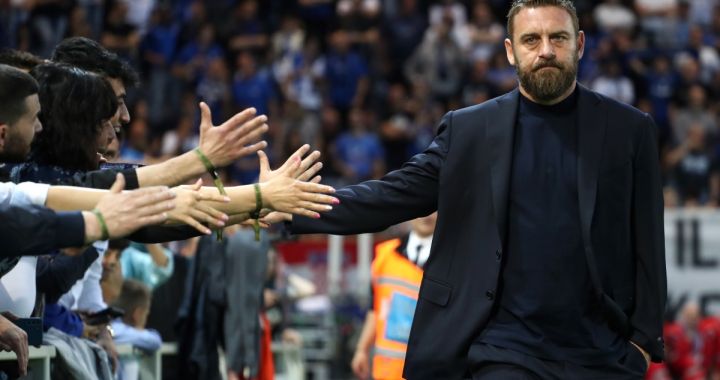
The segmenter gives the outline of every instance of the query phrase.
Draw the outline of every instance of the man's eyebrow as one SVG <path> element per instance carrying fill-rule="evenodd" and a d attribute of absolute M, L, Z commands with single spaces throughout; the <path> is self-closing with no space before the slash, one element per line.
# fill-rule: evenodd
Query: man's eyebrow
<path fill-rule="evenodd" d="M 528 32 L 520 35 L 520 39 L 524 39 L 528 37 L 539 37 L 539 33 L 533 32 Z"/>

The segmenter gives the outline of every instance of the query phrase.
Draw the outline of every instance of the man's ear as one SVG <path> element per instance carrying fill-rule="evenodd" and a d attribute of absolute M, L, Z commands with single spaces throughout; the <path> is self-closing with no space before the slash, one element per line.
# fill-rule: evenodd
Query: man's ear
<path fill-rule="evenodd" d="M 4 148 L 8 131 L 9 126 L 6 123 L 0 122 L 0 152 L 4 151 Z"/>
<path fill-rule="evenodd" d="M 516 65 L 514 53 L 514 47 L 512 41 L 508 38 L 507 37 L 504 41 L 504 45 L 506 52 L 506 56 L 510 65 L 514 66 Z"/>

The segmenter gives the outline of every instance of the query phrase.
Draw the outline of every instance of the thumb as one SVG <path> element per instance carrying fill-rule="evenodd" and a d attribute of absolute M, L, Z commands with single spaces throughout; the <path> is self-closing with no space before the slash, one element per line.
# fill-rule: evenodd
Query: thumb
<path fill-rule="evenodd" d="M 111 194 L 112 193 L 119 193 L 124 189 L 125 185 L 125 181 L 124 177 L 122 173 L 117 173 L 115 181 L 110 189 Z"/>
<path fill-rule="evenodd" d="M 200 132 L 202 133 L 212 127 L 212 121 L 211 110 L 205 102 L 200 102 L 199 105 L 201 112 Z"/>
<path fill-rule="evenodd" d="M 267 155 L 261 150 L 257 151 L 257 152 L 259 159 L 259 164 L 260 172 L 266 172 L 266 173 L 271 171 L 269 164 L 269 161 Z"/>

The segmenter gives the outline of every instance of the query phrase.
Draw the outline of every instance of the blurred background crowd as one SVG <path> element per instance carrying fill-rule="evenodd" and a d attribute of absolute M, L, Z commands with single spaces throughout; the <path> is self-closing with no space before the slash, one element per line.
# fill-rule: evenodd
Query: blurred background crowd
<path fill-rule="evenodd" d="M 119 161 L 145 163 L 162 161 L 198 146 L 198 101 L 208 102 L 216 124 L 248 106 L 269 117 L 268 154 L 276 166 L 305 142 L 323 152 L 323 182 L 336 186 L 377 178 L 427 147 L 444 112 L 482 102 L 517 87 L 515 69 L 507 63 L 504 46 L 505 16 L 511 2 L 503 0 L 0 0 L 0 46 L 23 50 L 47 59 L 56 45 L 65 38 L 75 36 L 91 37 L 130 63 L 141 75 L 141 85 L 127 91 L 131 122 L 124 126 Z M 720 102 L 720 4 L 719 0 L 575 0 L 587 41 L 577 78 L 587 87 L 651 114 L 658 126 L 666 206 L 716 208 L 720 199 L 720 135 L 718 129 Z M 151 252 L 144 265 L 165 268 L 169 265 L 184 275 L 161 274 L 170 279 L 171 289 L 182 289 L 188 258 L 194 256 L 198 242 L 171 245 L 168 256 L 157 248 L 134 247 L 129 250 Z M 225 169 L 226 182 L 246 184 L 257 180 L 257 158 L 247 157 Z M 341 336 L 351 336 L 364 313 L 344 310 L 349 319 L 336 318 Z M 352 344 L 334 356 L 333 374 L 347 373 Z M 174 339 L 172 327 L 159 322 L 164 315 L 150 312 L 149 324 Z M 151 310 L 179 307 L 169 296 Z M 314 293 L 304 285 L 296 285 L 300 293 Z M 265 298 L 275 304 L 279 296 L 269 293 Z M 282 337 L 288 340 L 300 340 L 291 332 Z M 267 273 L 280 273 L 273 263 Z M 674 377 L 687 378 L 683 368 Z M 278 246 L 281 254 L 291 248 Z"/>

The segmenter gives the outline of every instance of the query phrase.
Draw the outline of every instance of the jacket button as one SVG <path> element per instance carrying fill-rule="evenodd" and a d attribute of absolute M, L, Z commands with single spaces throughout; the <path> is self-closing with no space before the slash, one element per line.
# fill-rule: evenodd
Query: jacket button
<path fill-rule="evenodd" d="M 500 261 L 502 256 L 502 252 L 499 248 L 497 251 L 496 249 L 496 257 L 498 261 Z"/>
<path fill-rule="evenodd" d="M 493 299 L 494 301 L 495 296 L 494 292 L 490 290 L 487 290 L 485 296 L 486 294 L 487 299 L 492 301 Z"/>

